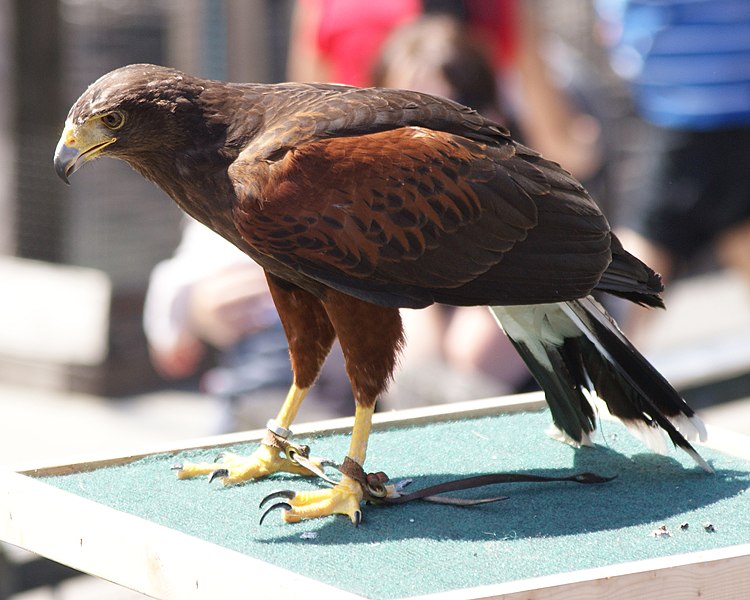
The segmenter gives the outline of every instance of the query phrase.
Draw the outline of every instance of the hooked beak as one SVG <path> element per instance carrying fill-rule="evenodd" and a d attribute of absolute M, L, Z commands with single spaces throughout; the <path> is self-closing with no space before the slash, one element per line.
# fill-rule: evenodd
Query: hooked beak
<path fill-rule="evenodd" d="M 88 161 L 98 156 L 105 147 L 116 141 L 116 138 L 111 136 L 111 131 L 102 131 L 103 128 L 92 122 L 88 121 L 78 126 L 68 122 L 56 147 L 54 158 L 54 165 L 56 173 L 65 183 L 69 185 L 69 177 Z"/>

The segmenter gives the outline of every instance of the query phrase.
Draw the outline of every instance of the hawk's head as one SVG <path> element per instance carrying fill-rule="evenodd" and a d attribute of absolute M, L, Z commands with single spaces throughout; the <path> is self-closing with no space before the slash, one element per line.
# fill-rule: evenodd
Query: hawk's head
<path fill-rule="evenodd" d="M 205 88 L 203 81 L 166 67 L 144 64 L 137 64 L 120 68 L 101 77 L 86 90 L 71 108 L 55 152 L 54 164 L 58 175 L 65 181 L 86 162 L 100 156 L 108 156 L 124 160 L 142 171 L 148 171 L 165 156 L 172 156 L 194 145 L 206 128 L 200 97 Z"/>

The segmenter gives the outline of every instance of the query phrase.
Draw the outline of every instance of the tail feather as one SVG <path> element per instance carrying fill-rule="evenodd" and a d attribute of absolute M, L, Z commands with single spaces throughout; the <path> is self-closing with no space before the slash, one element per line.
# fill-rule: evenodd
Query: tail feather
<path fill-rule="evenodd" d="M 561 303 L 561 308 L 581 329 L 585 337 L 591 344 L 584 359 L 597 395 L 605 401 L 611 413 L 625 421 L 641 426 L 660 427 L 666 432 L 674 444 L 689 453 L 699 465 L 708 471 L 712 470 L 689 443 L 688 439 L 706 440 L 706 432 L 702 422 L 668 382 L 627 339 L 604 309 L 591 296 L 582 299 Z"/>
<path fill-rule="evenodd" d="M 552 347 L 544 348 L 547 360 L 546 364 L 537 361 L 531 349 L 525 343 L 517 341 L 511 337 L 511 341 L 539 384 L 545 392 L 555 426 L 566 435 L 575 446 L 591 445 L 590 435 L 595 429 L 595 417 L 593 408 L 577 382 L 581 381 L 582 371 L 580 361 L 575 362 L 575 353 L 565 352 L 565 346 L 560 348 Z"/>
<path fill-rule="evenodd" d="M 617 237 L 611 233 L 611 248 L 612 260 L 597 285 L 595 289 L 621 297 L 643 306 L 664 308 L 664 304 L 660 295 L 664 288 L 661 277 L 647 265 L 625 250 Z"/>
<path fill-rule="evenodd" d="M 694 449 L 687 438 L 705 439 L 705 430 L 700 420 L 674 389 L 625 337 L 603 308 L 591 297 L 557 304 L 490 308 L 546 394 L 555 425 L 576 442 L 583 443 L 596 426 L 594 413 L 586 394 L 586 390 L 594 393 L 606 403 L 611 414 L 618 417 L 658 453 L 666 450 L 659 428 L 664 430 L 675 445 L 683 449 L 707 472 L 713 471 Z"/>

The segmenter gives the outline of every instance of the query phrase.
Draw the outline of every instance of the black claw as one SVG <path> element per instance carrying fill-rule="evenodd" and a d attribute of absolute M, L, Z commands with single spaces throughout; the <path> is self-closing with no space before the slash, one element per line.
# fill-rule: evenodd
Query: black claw
<path fill-rule="evenodd" d="M 281 490 L 272 493 L 264 497 L 261 501 L 259 505 L 259 509 L 263 508 L 264 505 L 269 501 L 273 499 L 279 498 L 283 498 L 291 500 L 296 496 L 295 492 L 291 490 Z"/>
<path fill-rule="evenodd" d="M 210 477 L 209 479 L 209 483 L 213 482 L 213 480 L 219 477 L 225 477 L 229 476 L 229 472 L 228 469 L 222 468 L 223 469 L 218 469 L 212 472 Z"/>
<path fill-rule="evenodd" d="M 183 469 L 183 463 L 176 463 L 171 466 L 169 469 L 178 471 Z"/>
<path fill-rule="evenodd" d="M 262 525 L 265 518 L 269 513 L 275 510 L 280 508 L 286 510 L 291 510 L 292 506 L 285 502 L 280 502 L 270 506 L 261 516 L 259 523 L 259 525 Z"/>
<path fill-rule="evenodd" d="M 354 521 L 355 528 L 358 528 L 362 521 L 362 512 L 360 511 L 356 511 L 355 514 L 355 523 Z"/>

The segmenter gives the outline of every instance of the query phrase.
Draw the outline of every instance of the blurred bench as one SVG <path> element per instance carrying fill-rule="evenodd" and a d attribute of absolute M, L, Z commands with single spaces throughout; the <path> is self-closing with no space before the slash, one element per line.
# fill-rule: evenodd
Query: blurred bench
<path fill-rule="evenodd" d="M 131 394 L 157 387 L 163 383 L 151 367 L 141 323 L 142 307 L 145 289 L 118 289 L 113 286 L 109 276 L 98 269 L 56 264 L 0 255 L 0 280 L 10 292 L 0 296 L 0 381 L 62 391 L 75 391 L 111 396 Z"/>
<path fill-rule="evenodd" d="M 750 283 L 728 270 L 710 274 L 695 276 L 669 284 L 665 298 L 667 310 L 655 312 L 647 334 L 639 341 L 639 346 L 656 367 L 681 391 L 716 385 L 722 382 L 750 374 Z M 750 397 L 750 388 L 744 394 Z M 717 398 L 718 402 L 728 398 Z"/>

